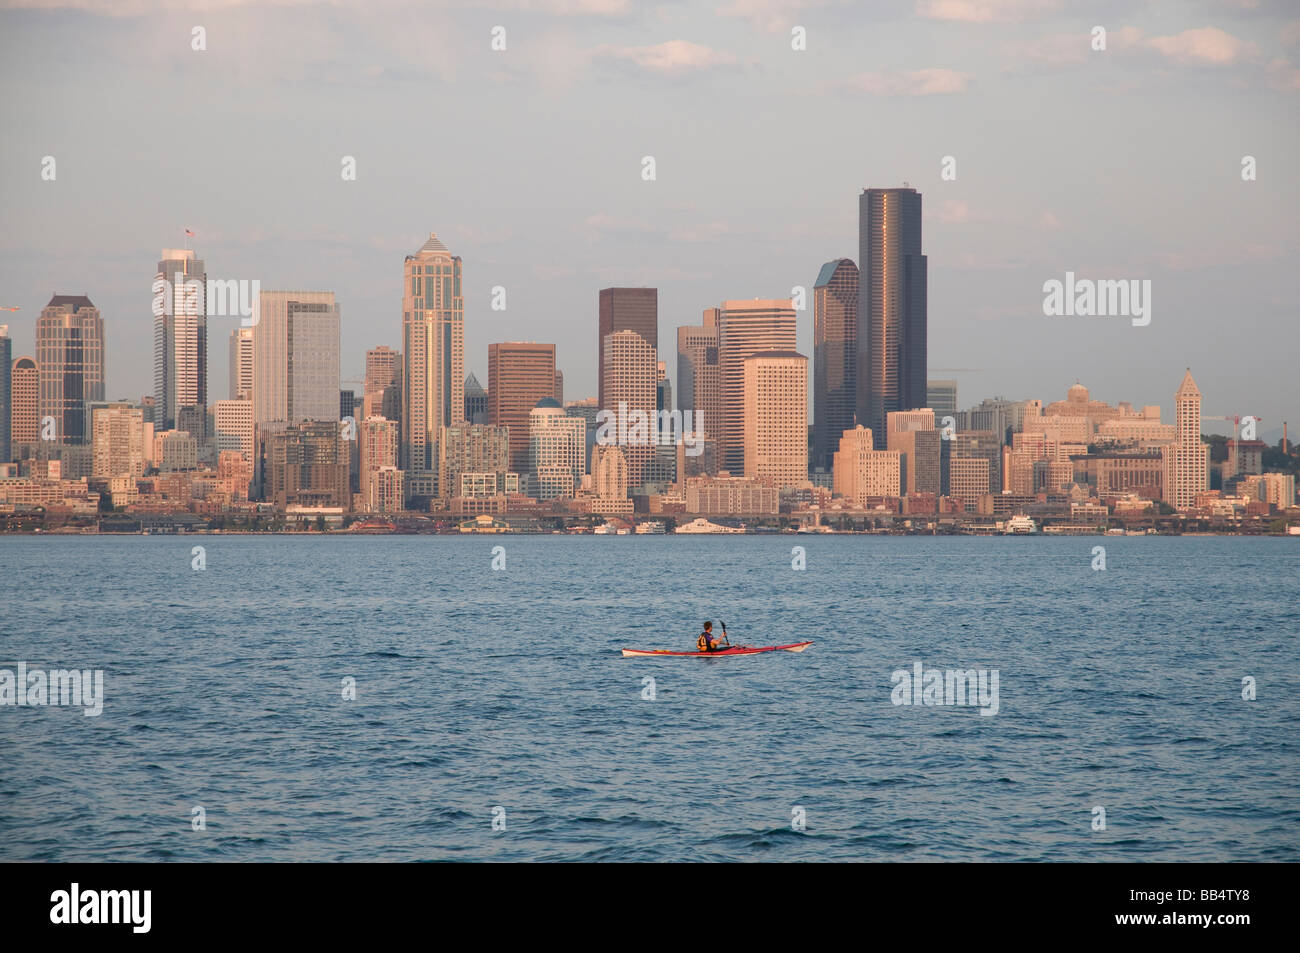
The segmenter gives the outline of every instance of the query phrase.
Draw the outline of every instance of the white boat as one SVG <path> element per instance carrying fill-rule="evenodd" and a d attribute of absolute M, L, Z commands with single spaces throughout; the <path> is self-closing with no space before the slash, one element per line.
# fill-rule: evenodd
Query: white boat
<path fill-rule="evenodd" d="M 1022 514 L 1017 514 L 1009 519 L 1005 524 L 1003 534 L 1019 535 L 1024 534 L 1033 534 L 1038 531 L 1038 527 L 1030 517 Z"/>

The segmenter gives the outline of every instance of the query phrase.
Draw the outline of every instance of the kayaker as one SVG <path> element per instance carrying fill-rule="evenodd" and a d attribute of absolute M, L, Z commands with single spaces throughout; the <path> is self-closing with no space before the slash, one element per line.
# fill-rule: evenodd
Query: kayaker
<path fill-rule="evenodd" d="M 704 630 L 697 639 L 697 647 L 698 651 L 705 652 L 717 651 L 725 646 L 714 638 L 712 631 L 713 627 L 711 621 L 705 621 L 703 625 Z"/>

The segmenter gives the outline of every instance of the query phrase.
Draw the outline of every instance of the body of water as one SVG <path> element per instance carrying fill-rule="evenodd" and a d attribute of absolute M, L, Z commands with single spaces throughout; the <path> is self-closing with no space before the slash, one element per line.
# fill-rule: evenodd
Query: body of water
<path fill-rule="evenodd" d="M 893 860 L 1300 861 L 1299 540 L 1271 538 L 563 537 L 206 537 L 0 538 L 0 668 L 103 670 L 103 714 L 67 707 L 0 706 L 0 860 L 66 860 Z M 898 704 L 892 672 L 922 667 L 998 672 L 998 709 Z M 808 651 L 723 659 L 622 659 L 620 647 L 692 649 L 703 619 L 726 620 L 733 641 L 764 645 L 815 639 Z M 793 546 L 806 549 L 806 570 L 793 570 Z M 1106 569 L 1095 570 L 1094 546 L 1105 546 Z M 1242 699 L 1248 676 L 1258 696 Z"/>

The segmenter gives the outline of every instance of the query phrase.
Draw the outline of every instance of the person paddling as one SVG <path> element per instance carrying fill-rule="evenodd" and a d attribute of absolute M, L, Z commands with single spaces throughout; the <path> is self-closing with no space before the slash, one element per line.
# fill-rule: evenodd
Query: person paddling
<path fill-rule="evenodd" d="M 712 632 L 712 621 L 705 621 L 703 625 L 704 630 L 697 639 L 697 647 L 698 651 L 705 652 L 717 651 L 725 647 L 729 647 L 729 642 L 726 638 L 725 630 L 724 629 L 723 641 L 716 640 Z"/>

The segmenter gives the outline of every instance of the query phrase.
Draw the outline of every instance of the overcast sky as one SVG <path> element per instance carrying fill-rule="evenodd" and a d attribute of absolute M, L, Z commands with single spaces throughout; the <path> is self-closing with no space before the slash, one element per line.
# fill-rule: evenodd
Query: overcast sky
<path fill-rule="evenodd" d="M 109 397 L 138 398 L 152 389 L 151 280 L 162 247 L 181 247 L 187 226 L 210 277 L 260 280 L 262 288 L 334 290 L 342 310 L 343 377 L 361 377 L 367 346 L 401 346 L 401 264 L 433 231 L 465 262 L 466 366 L 486 384 L 486 345 L 501 340 L 555 341 L 569 399 L 595 394 L 597 290 L 613 284 L 659 287 L 661 356 L 675 372 L 675 329 L 726 298 L 786 297 L 833 257 L 857 257 L 857 195 L 862 187 L 914 186 L 924 194 L 931 376 L 957 378 L 962 407 L 992 395 L 1057 399 L 1078 378 L 1100 399 L 1170 407 L 1184 368 L 1191 366 L 1210 414 L 1259 414 L 1265 433 L 1300 419 L 1297 330 L 1300 10 L 1292 0 L 1225 0 L 1079 3 L 1048 0 L 887 0 L 849 3 L 754 0 L 654 4 L 619 0 L 519 0 L 488 7 L 477 3 L 0 0 L 0 208 L 0 300 L 19 354 L 31 353 L 35 318 L 52 293 L 87 293 L 102 310 L 108 339 Z M 1069 270 L 1085 277 L 1150 279 L 1153 301 L 1149 327 L 1121 318 L 1043 316 L 1043 283 Z M 210 320 L 210 400 L 226 397 L 229 319 Z M 811 357 L 812 310 L 800 313 L 799 348 Z M 507 311 L 490 310 L 491 288 L 507 288 Z M 56 158 L 56 180 L 41 180 L 42 157 Z M 1242 157 L 1255 157 L 1258 178 L 1243 182 Z M 341 178 L 343 156 L 356 157 L 356 181 Z M 792 27 L 806 29 L 806 51 L 792 50 Z M 642 157 L 654 156 L 657 179 L 642 180 Z M 943 157 L 956 158 L 956 180 L 941 179 Z M 1092 50 L 1094 26 L 1106 28 L 1106 50 Z M 491 49 L 495 26 L 505 27 L 505 51 Z M 207 49 L 191 48 L 200 25 Z"/>

